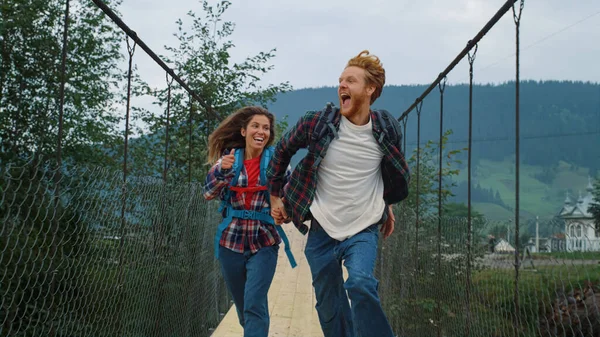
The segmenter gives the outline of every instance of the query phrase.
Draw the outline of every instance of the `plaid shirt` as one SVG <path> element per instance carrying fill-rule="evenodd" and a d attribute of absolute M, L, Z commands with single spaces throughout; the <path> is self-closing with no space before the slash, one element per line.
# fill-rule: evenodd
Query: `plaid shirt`
<path fill-rule="evenodd" d="M 315 195 L 319 163 L 315 164 L 316 159 L 325 153 L 332 138 L 332 133 L 330 129 L 315 145 L 315 153 L 309 153 L 302 159 L 293 172 L 287 184 L 284 178 L 284 172 L 292 157 L 299 149 L 308 147 L 311 137 L 320 118 L 325 118 L 320 111 L 310 111 L 300 118 L 294 127 L 285 134 L 277 144 L 272 160 L 266 173 L 270 183 L 269 187 L 272 195 L 283 197 L 287 213 L 301 233 L 306 234 L 309 229 L 303 222 L 309 219 L 310 207 Z M 404 199 L 408 195 L 409 171 L 404 155 L 399 147 L 392 143 L 391 139 L 385 136 L 379 145 L 384 155 L 382 162 L 382 173 L 384 184 L 384 199 L 387 205 L 396 203 Z M 378 139 L 383 131 L 376 114 L 371 111 L 371 116 L 374 138 Z M 341 118 L 339 113 L 332 121 L 338 131 Z"/>
<path fill-rule="evenodd" d="M 246 239 L 253 254 L 261 248 L 281 243 L 281 239 L 275 227 L 269 224 L 263 223 L 259 220 L 234 218 L 228 226 L 223 232 L 220 241 L 220 245 L 233 251 L 241 253 L 245 252 L 244 241 Z M 211 200 L 217 197 L 221 200 L 224 199 L 228 186 L 233 178 L 235 172 L 231 169 L 221 169 L 221 159 L 220 158 L 214 166 L 208 172 L 203 189 L 203 195 L 206 200 Z M 269 208 L 269 194 L 265 191 L 253 193 L 250 210 L 255 211 L 261 211 L 265 208 Z M 230 201 L 234 210 L 244 210 L 246 201 L 245 199 L 246 193 L 236 193 L 232 192 L 230 195 Z M 242 187 L 248 187 L 248 179 L 246 168 L 242 167 L 238 180 L 237 186 Z M 285 181 L 291 172 L 291 168 L 287 167 Z M 228 150 L 223 153 L 227 154 L 231 151 Z M 259 186 L 260 180 L 257 185 Z"/>

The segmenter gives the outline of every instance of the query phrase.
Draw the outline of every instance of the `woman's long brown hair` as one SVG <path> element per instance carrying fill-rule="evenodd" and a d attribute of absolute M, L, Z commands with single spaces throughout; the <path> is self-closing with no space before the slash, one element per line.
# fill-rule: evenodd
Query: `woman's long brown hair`
<path fill-rule="evenodd" d="M 264 115 L 269 119 L 270 125 L 270 136 L 265 147 L 272 145 L 275 137 L 275 119 L 274 115 L 264 108 L 256 106 L 250 106 L 241 108 L 229 116 L 209 135 L 208 144 L 209 149 L 208 154 L 208 161 L 212 166 L 222 155 L 225 150 L 233 148 L 246 148 L 245 138 L 241 134 L 241 129 L 247 127 L 252 118 L 256 115 Z"/>

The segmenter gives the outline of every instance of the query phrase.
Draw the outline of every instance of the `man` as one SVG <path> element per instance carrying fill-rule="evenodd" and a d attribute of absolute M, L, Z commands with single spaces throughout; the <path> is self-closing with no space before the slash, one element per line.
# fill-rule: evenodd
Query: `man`
<path fill-rule="evenodd" d="M 385 239 L 393 232 L 395 219 L 390 205 L 405 199 L 408 193 L 409 170 L 399 144 L 383 134 L 382 120 L 369 108 L 381 94 L 385 79 L 385 72 L 379 59 L 365 50 L 348 61 L 339 79 L 338 96 L 341 108 L 338 114 L 334 109 L 333 121 L 322 138 L 315 140 L 316 128 L 326 120 L 324 111 L 308 112 L 282 138 L 277 145 L 267 173 L 270 184 L 272 215 L 278 225 L 291 219 L 304 235 L 309 231 L 303 222 L 310 219 L 311 223 L 305 254 L 310 267 L 317 301 L 316 308 L 325 337 L 362 336 L 392 337 L 393 332 L 381 306 L 377 291 L 379 283 L 374 274 L 380 224 Z M 309 147 L 309 152 L 297 166 L 286 186 L 282 186 L 283 176 L 292 156 L 301 148 Z M 342 260 L 348 272 L 348 280 L 344 283 L 341 265 Z"/>

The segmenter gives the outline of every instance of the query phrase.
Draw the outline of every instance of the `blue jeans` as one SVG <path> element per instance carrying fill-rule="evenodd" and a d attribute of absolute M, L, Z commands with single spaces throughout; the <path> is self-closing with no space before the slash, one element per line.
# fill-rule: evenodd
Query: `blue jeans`
<path fill-rule="evenodd" d="M 376 259 L 379 232 L 378 224 L 374 224 L 355 235 L 341 242 L 331 238 L 321 227 L 314 218 L 309 232 L 305 251 L 305 255 L 310 267 L 317 301 L 316 308 L 322 329 L 325 337 L 344 337 L 348 336 L 373 337 L 391 337 L 395 336 L 381 306 L 378 294 L 378 280 L 373 276 Z M 343 260 L 348 273 L 348 279 L 344 284 L 341 264 Z"/>
<path fill-rule="evenodd" d="M 240 325 L 244 328 L 244 337 L 268 337 L 270 319 L 268 309 L 268 292 L 274 276 L 278 257 L 279 245 L 264 247 L 254 254 L 248 250 L 242 254 L 234 252 L 219 245 L 219 259 L 223 275 L 228 289 L 234 301 L 236 308 Z"/>

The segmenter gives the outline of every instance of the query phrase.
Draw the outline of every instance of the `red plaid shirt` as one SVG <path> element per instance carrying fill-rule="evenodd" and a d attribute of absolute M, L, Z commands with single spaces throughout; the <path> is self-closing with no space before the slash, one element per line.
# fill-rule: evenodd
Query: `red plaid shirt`
<path fill-rule="evenodd" d="M 233 251 L 241 253 L 244 252 L 245 241 L 246 239 L 253 254 L 261 248 L 281 243 L 281 239 L 275 227 L 259 220 L 234 218 L 228 226 L 223 232 L 220 241 L 220 245 Z M 225 170 L 221 168 L 221 159 L 220 158 L 214 166 L 208 172 L 203 189 L 203 194 L 206 200 L 211 200 L 217 197 L 221 200 L 224 199 L 227 188 L 234 176 L 234 171 L 231 169 Z M 269 196 L 268 191 L 263 191 L 251 193 L 235 193 L 232 191 L 230 199 L 232 207 L 236 210 L 246 210 L 261 211 L 269 206 Z M 242 187 L 248 187 L 248 180 L 256 182 L 255 186 L 259 186 L 259 178 L 249 179 L 245 164 L 240 173 L 237 186 Z M 286 176 L 291 172 L 289 167 Z M 224 153 L 228 153 L 231 151 L 227 149 Z M 259 171 L 254 171 L 258 175 Z M 248 209 L 245 205 L 249 205 Z"/>
<path fill-rule="evenodd" d="M 326 152 L 331 138 L 331 131 L 319 140 L 315 147 L 315 153 L 307 153 L 304 158 L 300 161 L 289 178 L 287 173 L 283 174 L 293 155 L 301 148 L 307 148 L 318 121 L 323 118 L 321 111 L 309 111 L 286 133 L 282 137 L 275 147 L 275 151 L 267 171 L 267 176 L 269 180 L 270 192 L 275 196 L 283 197 L 287 215 L 291 217 L 298 230 L 305 235 L 309 229 L 303 222 L 308 219 L 310 212 L 310 206 L 314 198 L 317 184 L 317 177 L 319 165 L 315 163 L 316 159 Z M 384 155 L 382 162 L 382 173 L 384 184 L 384 199 L 387 204 L 394 204 L 407 197 L 410 175 L 408 165 L 400 148 L 391 142 L 390 138 L 384 137 L 383 143 L 379 145 Z M 373 136 L 378 140 L 383 132 L 376 114 L 371 112 L 370 116 L 373 123 Z M 333 121 L 335 128 L 339 131 L 340 115 L 337 115 Z M 393 190 L 403 191 L 391 198 Z"/>

